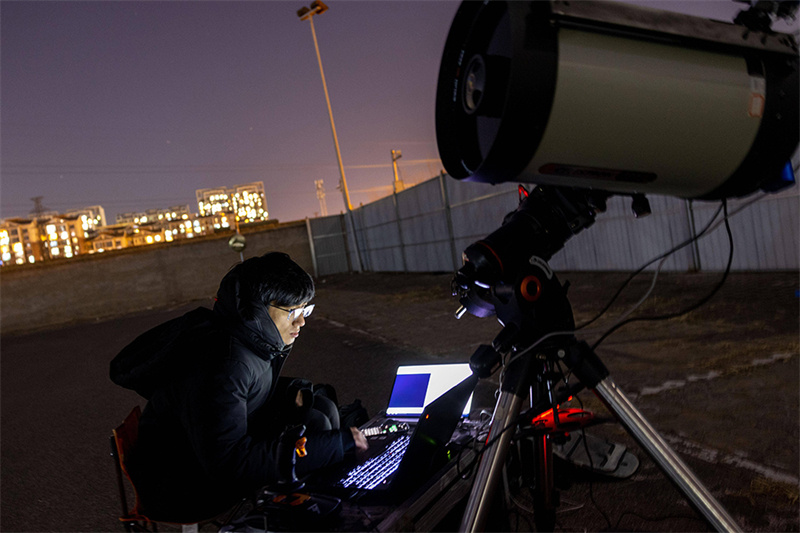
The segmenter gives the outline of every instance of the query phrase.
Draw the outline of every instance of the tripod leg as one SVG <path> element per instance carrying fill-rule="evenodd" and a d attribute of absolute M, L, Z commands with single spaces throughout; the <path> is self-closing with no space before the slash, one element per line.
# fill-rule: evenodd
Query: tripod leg
<path fill-rule="evenodd" d="M 606 377 L 595 386 L 594 392 L 605 404 L 608 409 L 616 416 L 627 430 L 686 497 L 717 531 L 740 531 L 741 529 L 714 497 L 700 482 L 686 465 L 627 398 L 610 377 Z"/>
<path fill-rule="evenodd" d="M 499 439 L 485 451 L 480 463 L 461 523 L 459 531 L 485 531 L 487 520 L 493 500 L 493 496 L 498 486 L 506 460 L 509 443 L 513 434 L 513 429 L 504 430 L 511 425 L 515 426 L 524 397 L 505 390 L 500 393 L 495 411 L 494 419 L 488 440 Z"/>

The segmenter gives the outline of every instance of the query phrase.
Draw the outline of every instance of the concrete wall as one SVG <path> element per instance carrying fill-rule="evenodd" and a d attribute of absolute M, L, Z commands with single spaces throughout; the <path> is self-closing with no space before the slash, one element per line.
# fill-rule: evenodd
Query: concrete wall
<path fill-rule="evenodd" d="M 129 249 L 66 260 L 16 267 L 4 267 L 0 273 L 0 332 L 5 334 L 82 321 L 111 317 L 154 308 L 160 308 L 213 297 L 221 279 L 231 267 L 240 261 L 240 256 L 227 245 L 231 232 L 220 235 L 168 244 Z M 309 273 L 314 273 L 306 223 L 302 221 L 280 225 L 273 229 L 252 232 L 242 229 L 248 243 L 244 253 L 245 259 L 272 251 L 285 251 Z"/>

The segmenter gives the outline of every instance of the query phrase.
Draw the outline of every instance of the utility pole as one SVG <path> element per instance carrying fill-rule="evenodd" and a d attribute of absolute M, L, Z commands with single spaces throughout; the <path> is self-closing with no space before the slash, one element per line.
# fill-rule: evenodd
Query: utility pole
<path fill-rule="evenodd" d="M 325 191 L 323 184 L 323 180 L 315 180 L 316 195 L 319 201 L 320 206 L 320 210 L 321 216 L 327 216 L 328 214 L 325 196 L 326 196 Z"/>
<path fill-rule="evenodd" d="M 391 150 L 392 163 L 393 167 L 394 179 L 393 186 L 395 194 L 405 189 L 403 181 L 399 179 L 398 170 L 397 160 L 403 156 L 400 150 Z"/>
<path fill-rule="evenodd" d="M 42 216 L 47 210 L 43 205 L 42 200 L 44 196 L 38 196 L 30 198 L 34 203 L 34 208 L 29 212 L 37 217 Z"/>

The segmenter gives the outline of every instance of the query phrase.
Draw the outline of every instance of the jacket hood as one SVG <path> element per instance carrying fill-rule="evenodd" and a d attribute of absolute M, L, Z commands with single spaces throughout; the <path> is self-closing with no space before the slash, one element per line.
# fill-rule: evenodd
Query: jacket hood
<path fill-rule="evenodd" d="M 228 330 L 237 338 L 249 346 L 258 355 L 263 359 L 269 360 L 278 355 L 287 355 L 291 349 L 291 345 L 284 344 L 280 333 L 269 315 L 267 306 L 261 303 L 244 302 L 241 295 L 240 282 L 236 276 L 229 275 L 222 279 L 214 306 L 214 312 L 220 317 Z M 252 312 L 252 318 L 246 318 L 248 307 Z"/>

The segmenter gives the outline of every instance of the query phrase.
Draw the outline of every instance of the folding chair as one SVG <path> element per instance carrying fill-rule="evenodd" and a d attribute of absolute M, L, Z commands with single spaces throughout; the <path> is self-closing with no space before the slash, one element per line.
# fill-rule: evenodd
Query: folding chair
<path fill-rule="evenodd" d="M 171 524 L 176 526 L 180 525 L 183 533 L 198 532 L 198 523 L 179 523 L 153 520 L 147 516 L 145 511 L 142 507 L 136 487 L 129 474 L 127 460 L 137 441 L 141 409 L 137 404 L 118 427 L 112 430 L 112 436 L 110 437 L 111 455 L 114 461 L 121 504 L 122 514 L 119 518 L 128 532 L 157 532 L 157 523 Z M 133 509 L 129 510 L 126 495 L 124 480 L 125 478 L 133 489 L 135 500 Z"/>

